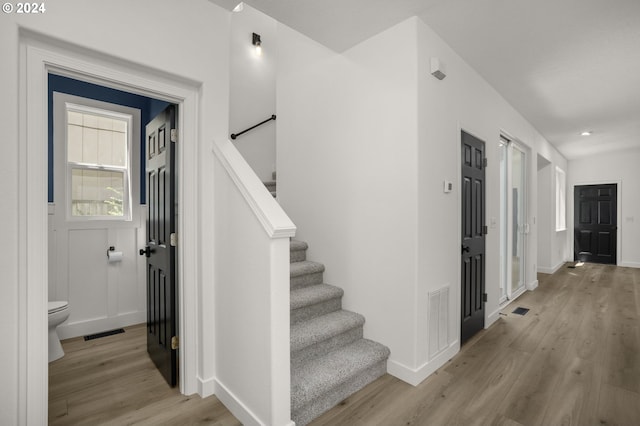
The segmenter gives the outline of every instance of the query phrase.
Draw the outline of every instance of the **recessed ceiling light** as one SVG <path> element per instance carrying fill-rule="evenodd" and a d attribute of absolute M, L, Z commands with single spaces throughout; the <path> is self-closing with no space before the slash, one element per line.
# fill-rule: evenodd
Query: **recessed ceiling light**
<path fill-rule="evenodd" d="M 239 13 L 237 12 L 242 12 L 244 7 L 244 3 L 242 2 L 235 6 L 234 10 L 233 8 L 233 12 Z"/>
<path fill-rule="evenodd" d="M 590 131 L 583 131 L 581 134 L 581 136 L 588 136 L 592 135 L 592 132 Z"/>

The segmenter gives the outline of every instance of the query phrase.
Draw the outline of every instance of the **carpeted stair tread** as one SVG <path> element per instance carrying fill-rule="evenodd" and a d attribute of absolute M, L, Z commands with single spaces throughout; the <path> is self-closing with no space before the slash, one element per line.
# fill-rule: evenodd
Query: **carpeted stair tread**
<path fill-rule="evenodd" d="M 320 303 L 332 299 L 342 297 L 345 292 L 340 288 L 326 284 L 318 284 L 307 287 L 291 290 L 290 295 L 290 309 L 293 310 Z"/>
<path fill-rule="evenodd" d="M 320 273 L 324 272 L 325 268 L 323 264 L 311 261 L 306 260 L 299 262 L 291 263 L 290 268 L 290 278 L 294 278 L 308 274 Z"/>
<path fill-rule="evenodd" d="M 361 372 L 378 363 L 387 359 L 390 353 L 388 348 L 378 343 L 365 339 L 361 339 L 355 342 L 316 359 L 310 361 L 291 371 L 291 408 L 293 412 L 319 397 L 324 393 L 354 378 Z"/>
<path fill-rule="evenodd" d="M 306 260 L 306 251 L 308 247 L 307 243 L 300 241 L 294 240 L 290 240 L 290 263 L 298 262 Z"/>
<path fill-rule="evenodd" d="M 295 324 L 291 326 L 290 337 L 290 349 L 292 353 L 301 350 L 314 344 L 331 338 L 347 331 L 364 325 L 365 319 L 362 315 L 349 311 L 341 310 Z"/>
<path fill-rule="evenodd" d="M 290 240 L 290 251 L 308 250 L 308 244 L 305 242 L 297 240 Z"/>

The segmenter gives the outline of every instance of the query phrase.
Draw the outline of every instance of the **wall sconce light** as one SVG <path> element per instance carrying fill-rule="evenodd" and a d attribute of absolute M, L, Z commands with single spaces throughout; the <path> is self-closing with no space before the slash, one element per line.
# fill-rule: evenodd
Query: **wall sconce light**
<path fill-rule="evenodd" d="M 252 44 L 255 46 L 256 52 L 259 56 L 262 55 L 261 40 L 261 38 L 259 34 L 253 33 L 252 36 Z"/>
<path fill-rule="evenodd" d="M 431 57 L 430 62 L 430 64 L 431 74 L 435 77 L 440 80 L 443 80 L 446 76 L 446 75 L 443 69 L 442 65 L 437 57 Z"/>

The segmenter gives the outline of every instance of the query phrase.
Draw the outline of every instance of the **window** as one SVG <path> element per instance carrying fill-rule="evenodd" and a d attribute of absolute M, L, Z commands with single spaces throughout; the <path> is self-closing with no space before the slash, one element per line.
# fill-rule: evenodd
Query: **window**
<path fill-rule="evenodd" d="M 566 175 L 564 171 L 556 166 L 555 172 L 556 182 L 556 231 L 562 231 L 566 230 Z"/>
<path fill-rule="evenodd" d="M 130 203 L 130 133 L 132 116 L 73 104 L 66 104 L 66 152 L 68 185 L 69 191 L 68 216 L 73 219 L 114 219 L 131 220 Z"/>

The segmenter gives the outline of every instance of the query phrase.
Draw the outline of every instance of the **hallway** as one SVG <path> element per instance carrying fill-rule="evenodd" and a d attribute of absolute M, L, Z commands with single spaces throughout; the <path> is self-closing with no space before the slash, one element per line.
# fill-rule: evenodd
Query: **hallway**
<path fill-rule="evenodd" d="M 465 345 L 459 354 L 421 384 L 415 388 L 389 375 L 384 376 L 315 421 L 312 425 L 394 426 L 405 425 L 615 425 L 626 426 L 637 425 L 640 417 L 640 269 L 591 264 L 573 268 L 565 266 L 553 275 L 539 274 L 540 286 L 533 292 L 527 292 L 503 311 L 501 319 L 489 329 L 481 332 Z M 511 313 L 517 307 L 530 308 L 524 317 Z"/>

